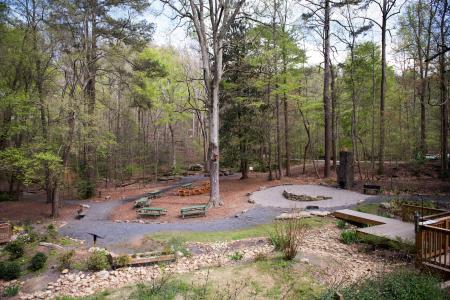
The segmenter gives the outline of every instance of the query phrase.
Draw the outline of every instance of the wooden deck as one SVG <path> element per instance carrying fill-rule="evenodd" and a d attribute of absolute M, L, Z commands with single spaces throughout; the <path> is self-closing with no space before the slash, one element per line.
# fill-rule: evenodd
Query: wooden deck
<path fill-rule="evenodd" d="M 348 209 L 339 210 L 334 213 L 334 217 L 347 221 L 371 226 L 357 229 L 358 232 L 364 234 L 368 234 L 380 237 L 384 237 L 392 240 L 396 240 L 400 239 L 405 241 L 414 242 L 415 239 L 414 224 L 405 222 L 398 220 L 356 211 Z"/>

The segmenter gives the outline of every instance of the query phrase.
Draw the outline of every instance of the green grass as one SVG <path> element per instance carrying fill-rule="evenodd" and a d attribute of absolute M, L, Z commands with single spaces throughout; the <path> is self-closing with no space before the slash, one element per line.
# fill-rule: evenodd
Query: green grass
<path fill-rule="evenodd" d="M 110 295 L 110 292 L 108 291 L 104 291 L 102 292 L 101 292 L 91 296 L 81 297 L 62 296 L 57 297 L 54 299 L 59 300 L 103 300 L 108 298 L 106 297 Z"/>
<path fill-rule="evenodd" d="M 380 207 L 378 203 L 367 203 L 365 204 L 358 204 L 355 209 L 356 210 L 360 212 L 368 213 L 370 214 L 379 215 L 379 207 Z"/>
<path fill-rule="evenodd" d="M 439 300 L 448 299 L 448 295 L 439 286 L 439 279 L 430 275 L 421 273 L 412 270 L 402 269 L 379 277 L 367 279 L 353 284 L 340 290 L 345 300 L 370 300 L 374 299 L 381 300 L 388 300 L 392 299 L 401 300 L 426 300 L 430 299 Z M 318 299 L 329 300 L 334 299 L 334 290 L 330 289 Z"/>
<path fill-rule="evenodd" d="M 230 231 L 201 232 L 159 232 L 154 234 L 146 235 L 146 238 L 164 242 L 168 242 L 173 239 L 178 239 L 187 242 L 203 242 L 226 241 L 230 241 L 256 237 L 265 237 L 269 236 L 269 232 L 273 230 L 273 224 L 269 224 L 267 225 L 259 225 L 242 229 Z M 332 219 L 328 218 L 315 217 L 311 218 L 304 218 L 304 222 L 312 227 L 319 227 L 332 222 Z"/>

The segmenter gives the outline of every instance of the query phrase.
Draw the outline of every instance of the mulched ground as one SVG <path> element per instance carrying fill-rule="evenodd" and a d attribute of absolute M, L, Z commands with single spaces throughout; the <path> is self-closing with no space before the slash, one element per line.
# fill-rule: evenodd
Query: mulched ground
<path fill-rule="evenodd" d="M 223 206 L 209 209 L 206 217 L 201 217 L 202 220 L 210 220 L 219 219 L 236 215 L 247 209 L 251 208 L 253 205 L 249 203 L 247 193 L 256 191 L 263 186 L 268 187 L 286 183 L 301 184 L 316 183 L 320 181 L 313 178 L 306 179 L 284 178 L 281 180 L 267 181 L 267 174 L 257 173 L 253 173 L 250 178 L 240 181 L 239 176 L 221 177 L 220 182 L 220 193 L 224 204 Z M 205 194 L 192 196 L 183 197 L 174 195 L 175 190 L 166 193 L 163 197 L 157 198 L 152 201 L 151 207 L 158 207 L 167 209 L 167 215 L 159 217 L 156 220 L 160 222 L 181 222 L 180 209 L 187 206 L 203 204 L 207 204 L 209 199 L 209 194 Z M 133 220 L 138 219 L 136 211 L 133 207 L 134 202 L 129 202 L 115 208 L 108 218 L 112 220 Z M 187 218 L 185 222 L 189 222 L 191 218 Z M 201 185 L 200 181 L 194 185 Z"/>

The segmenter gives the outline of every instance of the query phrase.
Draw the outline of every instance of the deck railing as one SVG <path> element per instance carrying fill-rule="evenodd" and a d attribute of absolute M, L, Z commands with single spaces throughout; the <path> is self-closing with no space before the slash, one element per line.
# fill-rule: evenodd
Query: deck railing
<path fill-rule="evenodd" d="M 434 208 L 418 206 L 416 205 L 403 204 L 401 205 L 402 217 L 402 221 L 407 222 L 414 222 L 414 216 L 417 211 L 421 216 L 437 215 L 435 214 L 446 213 L 444 212 L 450 213 L 446 210 Z"/>
<path fill-rule="evenodd" d="M 437 268 L 443 271 L 450 272 L 450 216 L 444 216 L 442 212 L 438 217 L 433 219 L 429 216 L 422 219 L 418 226 L 418 231 L 416 234 L 416 245 L 417 257 L 416 262 L 427 266 Z"/>

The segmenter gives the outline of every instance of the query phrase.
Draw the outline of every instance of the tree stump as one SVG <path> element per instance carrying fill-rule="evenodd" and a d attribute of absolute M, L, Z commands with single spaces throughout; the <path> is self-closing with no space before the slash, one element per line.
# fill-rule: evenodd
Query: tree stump
<path fill-rule="evenodd" d="M 354 183 L 354 175 L 353 158 L 353 154 L 352 152 L 344 151 L 339 152 L 340 156 L 339 165 L 337 171 L 337 182 L 340 187 L 346 189 L 348 189 L 352 187 Z"/>

